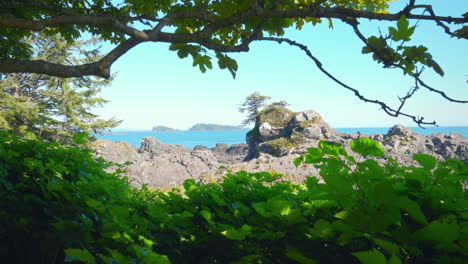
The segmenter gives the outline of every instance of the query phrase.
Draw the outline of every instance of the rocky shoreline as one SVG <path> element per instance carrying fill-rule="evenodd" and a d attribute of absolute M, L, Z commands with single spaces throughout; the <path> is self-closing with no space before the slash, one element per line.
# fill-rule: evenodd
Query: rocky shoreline
<path fill-rule="evenodd" d="M 116 163 L 132 162 L 126 168 L 127 175 L 136 187 L 146 184 L 154 188 L 169 188 L 181 185 L 187 179 L 194 179 L 206 183 L 219 178 L 227 172 L 219 167 L 226 167 L 234 172 L 244 170 L 252 172 L 265 171 L 274 171 L 284 174 L 284 179 L 299 182 L 304 180 L 305 176 L 318 176 L 318 171 L 315 167 L 306 165 L 296 168 L 293 163 L 294 158 L 306 152 L 307 147 L 316 147 L 320 140 L 325 140 L 342 143 L 347 149 L 351 140 L 363 137 L 371 138 L 381 143 L 386 152 L 386 156 L 378 160 L 382 162 L 391 157 L 403 165 L 415 165 L 411 155 L 415 153 L 426 153 L 434 156 L 439 160 L 450 158 L 457 158 L 468 163 L 468 139 L 457 133 L 445 134 L 438 133 L 427 136 L 416 133 L 409 128 L 399 125 L 392 126 L 386 134 L 365 135 L 360 133 L 352 134 L 340 133 L 329 126 L 317 112 L 309 110 L 296 113 L 277 110 L 274 122 L 266 118 L 260 118 L 253 130 L 247 133 L 247 144 L 236 144 L 231 146 L 221 143 L 212 148 L 199 145 L 191 149 L 181 145 L 165 144 L 153 137 L 144 137 L 139 148 L 132 146 L 125 142 L 114 142 L 103 140 L 96 141 L 93 146 L 97 156 Z"/>

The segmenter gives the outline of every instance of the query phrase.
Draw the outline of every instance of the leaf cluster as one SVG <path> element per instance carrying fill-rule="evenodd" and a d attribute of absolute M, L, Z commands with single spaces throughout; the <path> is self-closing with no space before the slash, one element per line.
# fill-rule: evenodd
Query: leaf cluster
<path fill-rule="evenodd" d="M 404 45 L 411 40 L 411 37 L 415 31 L 416 26 L 409 26 L 409 20 L 403 15 L 397 22 L 397 28 L 393 27 L 389 27 L 389 34 L 387 37 L 381 36 L 380 37 L 374 36 L 369 37 L 366 41 L 366 45 L 361 52 L 365 54 L 372 53 L 374 60 L 384 65 L 384 67 L 389 67 L 400 68 L 405 75 L 418 76 L 422 67 L 425 66 L 433 69 L 439 75 L 444 76 L 444 72 L 438 63 L 434 60 L 432 55 L 428 52 L 428 48 L 422 45 L 416 46 L 409 46 Z M 398 44 L 396 48 L 392 47 L 390 41 L 394 41 Z"/>
<path fill-rule="evenodd" d="M 168 263 L 165 258 L 151 251 L 150 246 L 144 238 L 149 226 L 141 211 L 147 206 L 146 200 L 152 196 L 145 188 L 138 191 L 130 187 L 128 178 L 124 177 L 121 166 L 115 173 L 108 173 L 104 170 L 113 164 L 100 159 L 96 160 L 92 155 L 92 151 L 43 141 L 22 139 L 1 130 L 0 135 L 0 224 L 0 257 L 4 260 L 11 260 L 15 263 L 61 263 L 78 261 L 88 263 L 130 263 L 130 259 L 137 259 L 142 263 Z"/>

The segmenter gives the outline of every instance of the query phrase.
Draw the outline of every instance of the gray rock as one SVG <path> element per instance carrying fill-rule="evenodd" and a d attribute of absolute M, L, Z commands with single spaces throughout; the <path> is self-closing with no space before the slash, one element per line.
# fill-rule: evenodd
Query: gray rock
<path fill-rule="evenodd" d="M 209 148 L 203 145 L 196 145 L 193 150 L 209 150 Z"/>
<path fill-rule="evenodd" d="M 275 127 L 271 126 L 271 124 L 267 122 L 259 124 L 259 137 L 260 141 L 269 141 L 286 135 L 285 132 L 284 127 Z"/>
<path fill-rule="evenodd" d="M 412 136 L 416 133 L 409 128 L 405 127 L 401 125 L 396 125 L 392 127 L 391 127 L 387 133 L 386 137 L 397 136 L 401 137 L 404 136 Z"/>

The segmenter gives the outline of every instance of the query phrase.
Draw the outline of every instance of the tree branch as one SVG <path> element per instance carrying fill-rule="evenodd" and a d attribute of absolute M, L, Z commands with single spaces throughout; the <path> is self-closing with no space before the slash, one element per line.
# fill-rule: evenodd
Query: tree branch
<path fill-rule="evenodd" d="M 389 60 L 374 47 L 368 43 L 367 38 L 360 32 L 357 21 L 355 20 L 346 20 L 345 22 L 351 26 L 358 37 L 358 38 L 362 40 L 366 46 L 370 48 L 379 59 L 384 63 L 385 67 L 391 67 L 398 68 L 404 70 L 404 67 L 401 66 L 394 63 L 390 60 Z M 427 85 L 420 79 L 419 74 L 414 74 L 410 75 L 415 79 L 417 85 L 419 83 L 420 85 L 424 87 L 428 90 L 439 94 L 444 98 L 449 101 L 457 103 L 468 103 L 468 100 L 460 100 L 452 98 L 446 95 L 444 92 L 437 89 L 431 87 Z"/>
<path fill-rule="evenodd" d="M 56 16 L 55 17 L 37 20 L 29 20 L 15 17 L 11 15 L 0 15 L 0 25 L 2 26 L 22 29 L 34 31 L 40 31 L 46 28 L 67 25 L 84 25 L 105 26 L 105 25 L 113 27 L 118 31 L 127 35 L 144 39 L 148 38 L 147 34 L 144 32 L 128 26 L 119 21 L 117 17 L 110 15 L 105 16 L 93 15 Z"/>
<path fill-rule="evenodd" d="M 308 47 L 302 44 L 296 42 L 287 38 L 264 37 L 257 40 L 275 41 L 274 42 L 280 43 L 285 42 L 291 45 L 299 48 L 305 52 L 309 58 L 311 58 L 321 72 L 344 88 L 349 90 L 353 92 L 359 99 L 365 102 L 376 104 L 381 106 L 381 109 L 389 115 L 394 117 L 398 117 L 400 115 L 410 118 L 419 126 L 426 125 L 436 125 L 436 121 L 428 122 L 424 121 L 424 117 L 419 117 L 402 112 L 401 113 L 401 109 L 405 103 L 407 99 L 411 97 L 414 94 L 415 90 L 411 92 L 401 100 L 401 103 L 398 109 L 396 110 L 390 107 L 385 103 L 381 101 L 377 100 L 369 99 L 363 96 L 358 90 L 347 85 L 335 77 L 324 68 L 322 63 L 314 56 L 312 54 Z"/>
<path fill-rule="evenodd" d="M 5 73 L 16 73 L 25 72 L 43 74 L 66 78 L 75 77 L 81 77 L 89 75 L 92 75 L 104 78 L 110 78 L 110 67 L 105 67 L 97 62 L 87 64 L 79 65 L 64 65 L 60 64 L 52 63 L 42 60 L 0 60 L 0 72 Z"/>

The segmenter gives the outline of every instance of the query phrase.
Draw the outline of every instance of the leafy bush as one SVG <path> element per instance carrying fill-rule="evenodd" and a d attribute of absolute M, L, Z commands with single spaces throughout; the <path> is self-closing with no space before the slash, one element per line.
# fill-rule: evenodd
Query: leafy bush
<path fill-rule="evenodd" d="M 201 185 L 192 180 L 186 180 L 183 190 L 174 189 L 168 192 L 154 192 L 147 189 L 136 190 L 131 188 L 127 179 L 121 176 L 121 171 L 113 174 L 103 171 L 110 164 L 92 158 L 90 151 L 49 143 L 19 139 L 1 132 L 0 137 L 0 235 L 2 260 L 17 256 L 17 263 L 52 263 L 73 262 L 96 263 L 170 263 L 222 263 L 450 263 L 463 263 L 468 251 L 468 203 L 465 186 L 468 172 L 467 164 L 454 158 L 439 163 L 430 155 L 414 154 L 419 167 L 405 167 L 390 159 L 383 165 L 371 158 L 358 161 L 344 150 L 340 144 L 322 141 L 317 148 L 309 148 L 308 152 L 295 160 L 295 164 L 309 163 L 319 167 L 323 182 L 310 176 L 303 185 L 281 181 L 281 175 L 273 172 L 250 173 L 243 171 L 235 174 L 228 172 L 221 183 Z M 383 156 L 384 152 L 381 146 L 369 139 L 359 139 L 351 143 L 352 150 L 366 157 Z"/>
<path fill-rule="evenodd" d="M 310 148 L 307 153 L 295 160 L 296 165 L 309 162 L 319 167 L 323 182 L 311 177 L 302 185 L 276 181 L 280 175 L 242 172 L 235 174 L 228 173 L 221 184 L 201 185 L 190 179 L 184 183 L 185 192 L 159 193 L 159 199 L 150 208 L 149 214 L 154 222 L 161 224 L 151 233 L 152 239 L 157 240 L 155 251 L 168 256 L 175 263 L 407 263 L 462 263 L 467 256 L 468 234 L 466 191 L 461 183 L 467 179 L 468 167 L 466 163 L 453 159 L 438 163 L 432 156 L 415 153 L 414 158 L 422 167 L 402 167 L 390 158 L 383 166 L 371 158 L 358 162 L 343 149 L 340 144 L 321 141 L 318 148 Z M 351 143 L 352 150 L 365 156 L 384 156 L 384 151 L 378 143 L 369 139 L 359 139 Z"/>
<path fill-rule="evenodd" d="M 132 259 L 139 259 L 146 263 L 164 263 L 150 260 L 164 258 L 150 251 L 144 237 L 148 224 L 142 216 L 151 194 L 147 189 L 136 191 L 130 187 L 128 179 L 121 176 L 121 169 L 112 174 L 103 170 L 112 164 L 93 158 L 90 150 L 67 147 L 54 143 L 47 143 L 42 141 L 21 139 L 0 131 L 0 245 L 0 258 L 15 263 L 61 263 L 78 259 L 92 263 L 96 261 L 94 256 L 98 256 L 104 263 L 128 263 Z"/>

